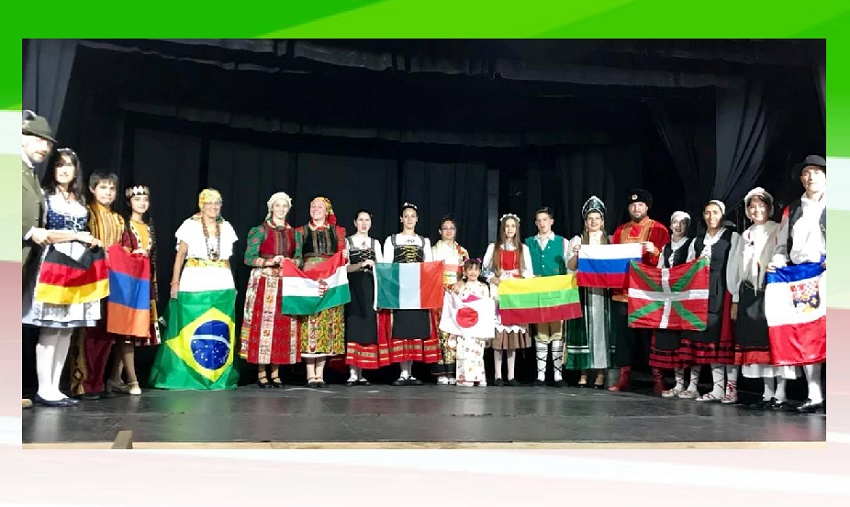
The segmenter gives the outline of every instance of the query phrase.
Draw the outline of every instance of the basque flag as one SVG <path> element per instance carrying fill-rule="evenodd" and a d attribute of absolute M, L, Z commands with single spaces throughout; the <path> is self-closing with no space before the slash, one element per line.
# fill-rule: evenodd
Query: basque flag
<path fill-rule="evenodd" d="M 592 245 L 581 245 L 578 254 L 577 281 L 579 286 L 598 288 L 626 288 L 628 284 L 628 274 L 631 261 L 641 261 L 644 246 L 640 243 L 630 243 L 626 244 Z"/>

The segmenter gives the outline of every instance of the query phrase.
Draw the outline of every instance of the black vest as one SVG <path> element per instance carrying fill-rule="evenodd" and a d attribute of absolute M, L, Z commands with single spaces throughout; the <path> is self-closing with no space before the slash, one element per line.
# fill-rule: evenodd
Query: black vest
<path fill-rule="evenodd" d="M 328 256 L 337 253 L 337 244 L 336 231 L 334 226 L 329 226 L 319 230 L 313 230 L 308 226 L 303 226 L 304 234 L 302 252 L 302 257 L 321 256 Z"/>
<path fill-rule="evenodd" d="M 798 199 L 789 205 L 788 235 L 787 242 L 787 254 L 790 263 L 790 255 L 793 245 L 793 228 L 795 223 L 801 218 L 803 213 L 801 201 L 802 200 Z M 826 237 L 826 208 L 824 208 L 820 218 L 820 225 L 824 241 Z"/>
<path fill-rule="evenodd" d="M 390 236 L 391 243 L 394 249 L 393 252 L 393 262 L 398 263 L 409 263 L 424 262 L 424 250 L 425 240 L 423 236 L 417 234 L 423 246 L 413 245 L 396 245 L 396 233 Z"/>
<path fill-rule="evenodd" d="M 690 244 L 693 242 L 693 238 L 689 238 L 674 254 L 672 248 L 672 243 L 669 243 L 663 248 L 662 253 L 663 263 L 665 268 L 670 268 L 682 264 L 686 262 L 688 252 Z M 673 254 L 673 261 L 671 266 L 670 264 L 670 257 L 672 252 Z"/>
<path fill-rule="evenodd" d="M 708 311 L 712 313 L 720 313 L 722 310 L 724 297 L 727 290 L 726 269 L 728 258 L 731 248 L 731 238 L 733 233 L 732 229 L 727 228 L 715 244 L 711 248 L 711 252 L 709 258 L 710 262 L 709 279 L 709 294 Z M 694 239 L 695 252 L 698 257 L 704 248 L 704 235 Z"/>

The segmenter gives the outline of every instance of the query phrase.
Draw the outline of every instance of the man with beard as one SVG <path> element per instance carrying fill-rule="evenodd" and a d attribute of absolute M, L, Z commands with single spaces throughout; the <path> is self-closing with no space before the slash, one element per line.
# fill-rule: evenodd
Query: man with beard
<path fill-rule="evenodd" d="M 652 197 L 649 192 L 643 189 L 634 189 L 628 193 L 628 209 L 630 221 L 619 226 L 611 237 L 613 244 L 640 243 L 644 244 L 642 263 L 656 267 L 661 248 L 671 241 L 669 233 L 664 225 L 649 218 L 648 212 L 652 205 Z M 612 391 L 624 391 L 629 389 L 631 369 L 631 365 L 646 363 L 650 347 L 651 329 L 633 329 L 628 327 L 628 295 L 623 289 L 614 289 L 612 297 L 612 307 L 616 328 L 614 361 L 619 367 L 619 381 L 608 389 Z M 659 395 L 664 390 L 661 369 L 653 368 L 654 391 Z"/>
<path fill-rule="evenodd" d="M 35 166 L 46 160 L 52 151 L 55 142 L 51 128 L 46 119 L 30 111 L 24 111 L 22 119 L 22 274 L 23 287 L 27 285 L 29 278 L 36 275 L 32 269 L 32 258 L 38 250 L 37 246 L 48 242 L 48 232 L 43 226 L 43 220 L 45 205 L 45 198 L 35 172 Z M 28 399 L 22 398 L 22 408 L 31 408 L 32 402 Z"/>

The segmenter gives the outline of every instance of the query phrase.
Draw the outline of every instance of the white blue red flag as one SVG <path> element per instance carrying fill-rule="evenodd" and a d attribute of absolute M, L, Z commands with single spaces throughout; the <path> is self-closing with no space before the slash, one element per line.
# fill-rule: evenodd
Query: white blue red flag
<path fill-rule="evenodd" d="M 800 365 L 817 363 L 825 361 L 826 351 L 826 305 L 824 299 L 826 291 L 826 278 L 825 269 L 818 263 L 804 263 L 778 269 L 773 273 L 767 273 L 765 292 L 765 312 L 769 329 L 771 361 L 774 365 Z"/>
<path fill-rule="evenodd" d="M 582 287 L 609 288 L 627 288 L 629 269 L 631 261 L 641 262 L 643 247 L 642 243 L 630 243 L 626 244 L 592 245 L 582 245 L 578 254 L 577 279 L 578 285 Z"/>

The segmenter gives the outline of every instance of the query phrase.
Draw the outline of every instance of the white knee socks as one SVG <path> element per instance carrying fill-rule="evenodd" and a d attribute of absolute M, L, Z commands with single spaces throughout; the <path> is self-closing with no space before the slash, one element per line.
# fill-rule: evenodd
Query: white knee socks
<path fill-rule="evenodd" d="M 498 350 L 494 350 L 494 378 L 497 380 L 502 378 L 502 352 Z"/>
<path fill-rule="evenodd" d="M 48 401 L 58 401 L 67 397 L 59 389 L 59 384 L 63 368 L 65 363 L 73 329 L 59 329 L 41 328 L 39 339 L 36 349 L 36 370 L 38 382 L 38 396 Z"/>
<path fill-rule="evenodd" d="M 804 368 L 806 378 L 808 385 L 808 398 L 814 403 L 819 403 L 823 401 L 823 392 L 821 384 L 821 376 L 823 363 L 819 363 L 817 364 L 805 365 Z"/>
<path fill-rule="evenodd" d="M 763 397 L 763 401 L 770 401 L 771 399 L 776 397 L 776 390 L 774 385 L 775 379 L 771 377 L 763 377 L 764 386 Z"/>
<path fill-rule="evenodd" d="M 514 380 L 515 376 L 515 364 L 516 350 L 508 350 L 507 353 L 507 376 L 508 380 Z"/>
<path fill-rule="evenodd" d="M 547 344 L 538 342 L 535 342 L 535 347 L 536 359 L 538 374 L 538 380 L 545 381 L 546 366 L 548 350 Z"/>
<path fill-rule="evenodd" d="M 555 382 L 562 380 L 562 376 L 564 352 L 563 341 L 561 340 L 556 340 L 551 343 L 552 356 L 553 360 L 553 376 Z"/>

